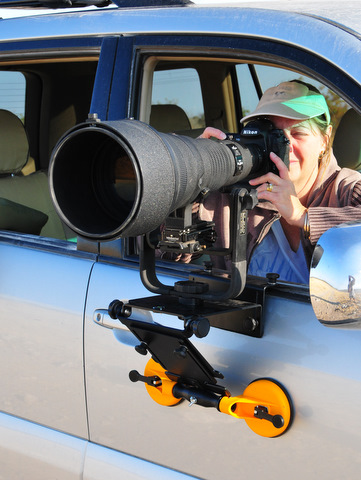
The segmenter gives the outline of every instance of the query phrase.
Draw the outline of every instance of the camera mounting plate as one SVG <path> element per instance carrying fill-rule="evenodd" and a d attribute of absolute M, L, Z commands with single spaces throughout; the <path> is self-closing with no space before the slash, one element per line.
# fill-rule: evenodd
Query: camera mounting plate
<path fill-rule="evenodd" d="M 203 301 L 199 304 L 179 303 L 179 298 L 171 295 L 157 295 L 131 300 L 127 303 L 126 307 L 141 309 L 156 313 L 173 315 L 184 321 L 185 325 L 191 320 L 204 318 L 208 319 L 210 326 L 237 333 L 259 338 L 263 336 L 262 308 L 260 304 L 238 300 L 214 301 L 211 302 Z"/>

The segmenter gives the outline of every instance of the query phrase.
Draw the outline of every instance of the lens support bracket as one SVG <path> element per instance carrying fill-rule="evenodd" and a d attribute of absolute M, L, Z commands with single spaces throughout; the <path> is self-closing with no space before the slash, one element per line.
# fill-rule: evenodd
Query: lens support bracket
<path fill-rule="evenodd" d="M 244 186 L 238 184 L 233 186 L 230 192 L 231 203 L 230 207 L 231 215 L 230 230 L 231 236 L 229 249 L 223 249 L 209 248 L 203 251 L 212 255 L 231 255 L 231 265 L 230 278 L 228 288 L 224 291 L 209 291 L 207 283 L 203 291 L 191 291 L 180 290 L 173 286 L 166 285 L 160 282 L 156 274 L 155 261 L 155 250 L 146 240 L 145 236 L 141 236 L 140 259 L 140 273 L 141 279 L 145 287 L 153 293 L 164 295 L 169 295 L 184 298 L 212 301 L 219 301 L 237 298 L 242 292 L 245 286 L 247 269 L 246 249 L 247 245 L 247 233 L 248 211 L 252 209 L 258 202 L 256 189 L 250 190 Z"/>

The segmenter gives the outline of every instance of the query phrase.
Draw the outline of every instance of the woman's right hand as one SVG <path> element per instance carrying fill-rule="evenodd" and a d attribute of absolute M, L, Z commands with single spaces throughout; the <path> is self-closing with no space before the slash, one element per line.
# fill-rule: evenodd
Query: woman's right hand
<path fill-rule="evenodd" d="M 302 228 L 307 210 L 305 206 L 303 206 L 296 193 L 295 187 L 289 176 L 289 172 L 287 167 L 283 161 L 274 152 L 270 152 L 270 160 L 275 164 L 279 172 L 279 175 L 269 172 L 259 177 L 249 180 L 249 185 L 257 187 L 258 199 L 269 201 L 277 208 L 280 214 L 289 225 L 293 225 Z M 271 189 L 268 188 L 272 185 Z"/>

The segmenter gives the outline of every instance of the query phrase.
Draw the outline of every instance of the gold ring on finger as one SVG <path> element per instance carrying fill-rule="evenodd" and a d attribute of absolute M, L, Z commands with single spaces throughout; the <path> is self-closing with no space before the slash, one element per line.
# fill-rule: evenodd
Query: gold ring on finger
<path fill-rule="evenodd" d="M 267 186 L 266 190 L 269 192 L 272 192 L 273 190 L 273 185 L 272 183 L 268 183 Z"/>

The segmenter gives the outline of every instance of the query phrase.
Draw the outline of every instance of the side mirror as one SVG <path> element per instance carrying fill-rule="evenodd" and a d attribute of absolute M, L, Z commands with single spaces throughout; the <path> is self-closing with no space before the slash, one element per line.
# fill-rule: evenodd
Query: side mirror
<path fill-rule="evenodd" d="M 342 224 L 327 231 L 321 236 L 313 254 L 310 276 L 310 293 L 312 306 L 316 316 L 323 325 L 342 328 L 361 328 L 361 224 L 357 223 L 353 224 Z"/>

